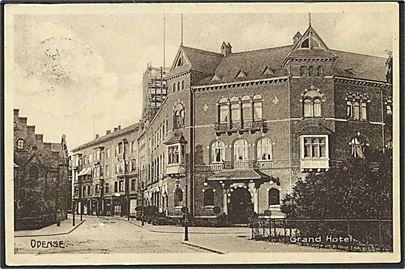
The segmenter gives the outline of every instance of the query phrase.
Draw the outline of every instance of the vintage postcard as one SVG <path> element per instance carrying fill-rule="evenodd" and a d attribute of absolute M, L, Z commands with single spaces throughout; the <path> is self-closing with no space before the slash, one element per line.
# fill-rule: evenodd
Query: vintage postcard
<path fill-rule="evenodd" d="M 63 265 L 121 265 L 365 263 L 400 263 L 399 90 L 399 6 L 395 3 L 273 3 L 145 4 L 9 4 L 5 6 L 5 208 L 6 264 L 10 266 Z"/>

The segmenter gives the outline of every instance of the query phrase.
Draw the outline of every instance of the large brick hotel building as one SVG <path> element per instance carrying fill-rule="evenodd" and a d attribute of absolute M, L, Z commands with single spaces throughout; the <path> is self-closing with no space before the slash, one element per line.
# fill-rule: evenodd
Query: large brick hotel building
<path fill-rule="evenodd" d="M 153 205 L 168 216 L 181 216 L 181 208 L 187 204 L 193 217 L 208 218 L 218 215 L 214 208 L 227 215 L 232 223 L 246 223 L 249 212 L 263 213 L 269 209 L 273 216 L 281 216 L 280 205 L 283 195 L 291 191 L 295 182 L 307 172 L 327 170 L 339 162 L 352 156 L 362 158 L 368 149 L 383 150 L 391 144 L 391 131 L 388 124 L 392 111 L 392 95 L 390 59 L 330 49 L 310 25 L 304 34 L 297 33 L 293 38 L 293 44 L 281 47 L 234 53 L 229 43 L 222 43 L 221 52 L 212 52 L 181 46 L 166 77 L 167 83 L 167 96 L 151 121 L 143 120 L 136 131 L 137 143 L 137 174 L 138 204 Z"/>

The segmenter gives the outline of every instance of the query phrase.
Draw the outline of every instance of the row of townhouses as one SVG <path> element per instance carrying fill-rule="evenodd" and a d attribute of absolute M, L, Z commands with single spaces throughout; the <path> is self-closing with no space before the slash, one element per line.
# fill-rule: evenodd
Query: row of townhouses
<path fill-rule="evenodd" d="M 170 68 L 156 74 L 160 79 L 159 102 L 149 103 L 151 91 L 156 91 L 156 84 L 151 84 L 152 76 L 144 76 L 144 115 L 148 107 L 153 107 L 152 117 L 145 117 L 138 123 L 123 129 L 117 128 L 112 132 L 74 149 L 74 200 L 83 207 L 85 213 L 120 214 L 135 213 L 137 205 L 155 205 L 160 213 L 173 217 L 181 217 L 181 208 L 187 206 L 193 218 L 211 218 L 224 213 L 232 223 L 245 223 L 252 212 L 260 214 L 269 209 L 273 216 L 282 216 L 280 209 L 282 197 L 291 191 L 296 181 L 310 171 L 323 171 L 350 157 L 363 158 L 371 151 L 382 151 L 391 145 L 392 85 L 391 59 L 330 49 L 310 25 L 304 34 L 296 33 L 292 39 L 292 45 L 234 53 L 230 44 L 223 41 L 220 52 L 212 52 L 181 45 Z"/>

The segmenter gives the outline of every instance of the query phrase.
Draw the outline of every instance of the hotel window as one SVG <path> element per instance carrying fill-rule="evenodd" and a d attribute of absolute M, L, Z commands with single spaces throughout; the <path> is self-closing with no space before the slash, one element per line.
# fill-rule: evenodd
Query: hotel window
<path fill-rule="evenodd" d="M 135 191 L 136 189 L 136 179 L 131 179 L 131 191 Z"/>
<path fill-rule="evenodd" d="M 353 110 L 352 112 L 353 105 L 351 101 L 347 101 L 346 104 L 346 114 L 348 118 L 352 118 L 353 116 Z"/>
<path fill-rule="evenodd" d="M 179 87 L 181 87 L 180 83 L 181 84 L 179 80 L 177 83 L 177 89 L 178 91 L 183 90 Z"/>
<path fill-rule="evenodd" d="M 261 96 L 259 95 L 255 95 L 253 98 L 253 108 L 254 116 L 253 114 L 254 120 L 255 121 L 262 120 L 262 113 L 263 101 Z"/>
<path fill-rule="evenodd" d="M 316 76 L 323 76 L 323 67 L 322 66 L 318 66 L 317 69 Z"/>
<path fill-rule="evenodd" d="M 121 180 L 119 182 L 119 192 L 123 192 L 124 190 L 124 182 L 125 181 Z"/>
<path fill-rule="evenodd" d="M 257 143 L 257 160 L 261 161 L 266 160 L 271 160 L 272 158 L 272 144 L 270 139 L 268 138 L 261 138 Z"/>
<path fill-rule="evenodd" d="M 272 188 L 269 191 L 269 207 L 273 206 L 274 205 L 280 205 L 280 191 L 278 189 Z"/>
<path fill-rule="evenodd" d="M 185 86 L 184 79 L 181 83 L 181 89 L 184 90 Z"/>
<path fill-rule="evenodd" d="M 387 101 L 386 110 L 387 115 L 392 115 L 392 103 L 389 99 L 389 101 Z"/>
<path fill-rule="evenodd" d="M 246 96 L 243 96 L 242 99 L 242 115 L 244 124 L 252 121 L 253 116 L 252 115 L 252 106 L 250 97 Z"/>
<path fill-rule="evenodd" d="M 22 139 L 18 139 L 17 142 L 17 149 L 19 150 L 23 150 L 24 148 L 24 140 Z"/>
<path fill-rule="evenodd" d="M 110 172 L 109 174 L 109 165 L 105 165 L 105 175 L 108 176 L 109 176 Z"/>
<path fill-rule="evenodd" d="M 233 149 L 234 153 L 234 161 L 243 161 L 248 160 L 248 143 L 246 140 L 242 139 L 236 141 L 235 140 Z"/>
<path fill-rule="evenodd" d="M 314 67 L 312 66 L 311 65 L 308 69 L 308 75 L 310 76 L 314 76 Z"/>
<path fill-rule="evenodd" d="M 179 128 L 184 127 L 185 117 L 185 112 L 184 108 L 182 104 L 177 104 L 174 110 L 173 115 L 173 128 L 175 129 Z"/>
<path fill-rule="evenodd" d="M 116 180 L 114 183 L 114 192 L 118 192 L 118 183 Z"/>
<path fill-rule="evenodd" d="M 105 186 L 105 192 L 103 193 L 108 194 L 109 192 L 109 183 L 106 183 Z"/>
<path fill-rule="evenodd" d="M 326 137 L 315 137 L 309 136 L 303 138 L 303 158 L 327 158 L 327 148 Z"/>
<path fill-rule="evenodd" d="M 367 120 L 367 104 L 365 102 L 361 102 L 361 120 Z"/>
<path fill-rule="evenodd" d="M 367 120 L 367 103 L 370 101 L 366 98 L 362 98 L 355 96 L 351 96 L 347 98 L 346 104 L 346 108 L 347 116 L 349 119 L 358 120 Z"/>
<path fill-rule="evenodd" d="M 230 99 L 231 105 L 231 120 L 233 124 L 237 124 L 240 123 L 240 106 L 239 101 L 237 97 L 234 97 Z"/>
<path fill-rule="evenodd" d="M 307 66 L 301 66 L 300 69 L 300 76 L 302 76 L 306 75 L 307 68 L 305 67 Z"/>
<path fill-rule="evenodd" d="M 364 156 L 365 150 L 367 145 L 364 140 L 359 137 L 354 137 L 350 142 L 349 144 L 351 148 L 351 153 L 352 157 L 357 158 L 365 158 L 365 154 Z"/>
<path fill-rule="evenodd" d="M 168 164 L 179 164 L 180 160 L 179 145 L 175 145 L 173 146 L 169 146 L 168 149 Z"/>
<path fill-rule="evenodd" d="M 176 92 L 176 83 L 174 81 L 173 86 L 173 92 Z"/>
<path fill-rule="evenodd" d="M 132 159 L 131 162 L 131 170 L 132 172 L 136 170 L 136 159 Z"/>
<path fill-rule="evenodd" d="M 216 141 L 212 144 L 211 148 L 212 160 L 213 163 L 217 163 L 224 162 L 225 160 L 225 144 L 221 141 Z"/>
<path fill-rule="evenodd" d="M 312 90 L 311 90 L 304 95 L 303 104 L 303 111 L 304 117 L 319 117 L 322 115 L 321 110 L 321 96 L 319 92 Z"/>
<path fill-rule="evenodd" d="M 309 38 L 308 38 L 304 40 L 301 45 L 301 48 L 309 48 Z"/>
<path fill-rule="evenodd" d="M 175 191 L 174 201 L 174 205 L 177 206 L 182 206 L 183 204 L 183 192 L 178 186 Z"/>
<path fill-rule="evenodd" d="M 204 192 L 204 199 L 203 197 L 204 202 L 204 206 L 213 206 L 214 204 L 214 191 L 211 189 L 206 189 Z"/>
<path fill-rule="evenodd" d="M 221 123 L 225 123 L 229 122 L 229 110 L 228 99 L 226 98 L 221 98 L 218 103 L 219 109 L 219 122 Z"/>
<path fill-rule="evenodd" d="M 359 120 L 360 118 L 360 108 L 359 101 L 358 103 L 357 101 L 353 103 L 353 117 L 355 120 Z"/>

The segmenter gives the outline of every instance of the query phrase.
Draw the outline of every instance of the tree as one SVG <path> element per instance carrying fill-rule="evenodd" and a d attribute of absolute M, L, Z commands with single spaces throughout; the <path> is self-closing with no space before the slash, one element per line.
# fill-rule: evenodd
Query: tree
<path fill-rule="evenodd" d="M 282 210 L 288 217 L 301 218 L 372 218 L 388 217 L 392 215 L 392 158 L 390 153 L 381 153 L 377 151 L 369 151 L 366 155 L 366 159 L 353 158 L 343 162 L 338 166 L 330 169 L 329 171 L 320 173 L 310 173 L 304 179 L 300 179 L 296 184 L 292 193 L 283 198 Z"/>

